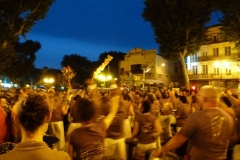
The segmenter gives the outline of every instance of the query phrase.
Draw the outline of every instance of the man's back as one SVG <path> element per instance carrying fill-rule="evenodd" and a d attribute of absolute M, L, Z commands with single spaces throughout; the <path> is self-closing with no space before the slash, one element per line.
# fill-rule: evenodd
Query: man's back
<path fill-rule="evenodd" d="M 13 150 L 8 153 L 1 155 L 0 154 L 0 159 L 3 160 L 32 160 L 51 160 L 55 159 L 60 160 L 70 160 L 70 158 L 66 152 L 53 150 L 49 148 L 46 144 L 47 143 L 41 142 L 31 141 L 27 141 L 25 142 L 19 143 Z"/>
<path fill-rule="evenodd" d="M 207 160 L 222 159 L 226 159 L 226 153 L 229 143 L 229 139 L 233 131 L 233 119 L 225 112 L 219 108 L 211 108 L 209 109 L 205 109 L 201 111 L 192 114 L 187 121 L 180 132 L 183 135 L 189 138 L 189 142 L 188 153 L 192 159 L 196 160 L 201 159 Z"/>

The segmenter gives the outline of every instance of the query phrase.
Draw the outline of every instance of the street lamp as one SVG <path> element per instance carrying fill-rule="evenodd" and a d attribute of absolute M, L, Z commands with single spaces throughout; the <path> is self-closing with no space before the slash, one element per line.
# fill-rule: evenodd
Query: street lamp
<path fill-rule="evenodd" d="M 47 86 L 53 83 L 54 83 L 54 79 L 52 78 L 44 78 L 44 80 L 43 80 Z"/>
<path fill-rule="evenodd" d="M 143 80 L 142 78 L 143 84 L 143 90 L 144 90 L 145 76 L 145 74 L 149 72 L 151 69 L 148 65 L 142 65 L 142 67 L 141 67 L 143 71 Z"/>
<path fill-rule="evenodd" d="M 50 84 L 54 82 L 54 79 L 52 78 L 44 78 L 44 82 Z"/>
<path fill-rule="evenodd" d="M 98 77 L 99 80 L 104 82 L 104 87 L 106 87 L 106 81 L 108 81 L 112 80 L 112 76 L 110 75 L 105 76 L 105 75 L 100 74 Z"/>
<path fill-rule="evenodd" d="M 110 75 L 107 76 L 107 81 L 108 81 L 112 80 L 112 76 Z"/>

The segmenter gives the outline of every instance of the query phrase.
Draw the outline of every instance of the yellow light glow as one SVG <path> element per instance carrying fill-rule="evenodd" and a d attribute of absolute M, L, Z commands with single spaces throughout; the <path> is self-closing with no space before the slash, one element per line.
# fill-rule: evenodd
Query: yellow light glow
<path fill-rule="evenodd" d="M 108 75 L 107 78 L 107 80 L 112 80 L 112 76 L 110 75 Z"/>
<path fill-rule="evenodd" d="M 44 78 L 44 82 L 47 83 L 53 83 L 54 81 L 54 79 L 52 78 Z"/>
<path fill-rule="evenodd" d="M 98 80 L 103 81 L 107 81 L 112 80 L 112 76 L 110 75 L 104 76 L 106 75 L 100 74 L 99 76 L 98 74 L 98 78 L 97 76 Z"/>
<path fill-rule="evenodd" d="M 220 68 L 218 67 L 230 69 L 230 65 L 229 62 L 225 61 L 221 62 L 216 62 L 214 63 L 214 67 Z"/>
<path fill-rule="evenodd" d="M 214 67 L 220 67 L 220 63 L 219 62 L 215 62 L 214 65 Z"/>
<path fill-rule="evenodd" d="M 224 62 L 222 63 L 224 67 L 229 69 L 230 67 L 230 66 L 229 62 Z"/>
<path fill-rule="evenodd" d="M 102 81 L 106 81 L 106 77 L 104 75 L 100 74 L 99 76 L 98 74 L 98 79 Z"/>

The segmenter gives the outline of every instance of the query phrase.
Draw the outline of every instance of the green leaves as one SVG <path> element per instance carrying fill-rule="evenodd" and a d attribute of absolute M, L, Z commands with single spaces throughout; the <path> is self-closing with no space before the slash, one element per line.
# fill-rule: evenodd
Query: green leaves
<path fill-rule="evenodd" d="M 27 76 L 35 70 L 34 62 L 36 58 L 36 53 L 41 47 L 40 43 L 29 40 L 23 43 L 19 42 L 20 36 L 26 38 L 26 34 L 30 31 L 33 26 L 38 20 L 43 19 L 46 15 L 48 10 L 55 0 L 0 0 L 0 72 L 4 74 L 10 78 L 12 82 L 16 82 L 18 78 L 19 79 Z"/>
<path fill-rule="evenodd" d="M 3 72 L 6 75 L 12 80 L 10 81 L 16 81 L 16 79 L 19 79 L 27 76 L 32 73 L 35 69 L 34 62 L 36 58 L 36 53 L 41 47 L 40 43 L 39 42 L 35 42 L 31 40 L 28 40 L 23 43 L 21 43 L 19 42 L 14 45 L 15 46 L 14 50 L 15 56 L 11 55 L 11 59 L 10 57 L 8 58 L 12 60 L 8 63 L 10 65 L 6 66 Z M 6 48 L 5 51 L 7 50 Z"/>
<path fill-rule="evenodd" d="M 8 60 L 4 62 L 0 60 L 0 67 L 2 71 L 6 66 L 12 65 L 7 62 L 12 61 L 12 60 L 17 54 L 15 50 L 15 44 L 19 42 L 19 37 L 22 36 L 25 38 L 27 33 L 30 31 L 33 26 L 38 20 L 43 19 L 46 15 L 49 8 L 55 1 L 56 0 L 1 0 L 0 3 L 0 53 L 0 57 L 5 58 Z"/>
<path fill-rule="evenodd" d="M 185 57 L 188 52 L 189 53 L 195 53 L 199 48 L 204 39 L 205 25 L 210 19 L 210 15 L 212 11 L 210 5 L 207 1 L 203 0 L 202 1 L 196 0 L 145 0 L 144 2 L 146 6 L 144 10 L 142 15 L 144 19 L 150 22 L 153 28 L 157 43 L 159 44 L 160 48 L 159 48 L 161 56 L 168 59 L 177 58 L 180 52 Z M 186 49 L 187 53 L 184 53 Z"/>
<path fill-rule="evenodd" d="M 223 14 L 223 16 L 221 20 L 220 21 L 223 25 L 222 29 L 224 38 L 228 41 L 234 42 L 235 43 L 235 47 L 236 49 L 240 49 L 240 1 L 238 0 L 222 0 L 221 3 L 217 2 L 217 0 L 214 1 L 217 7 Z"/>
<path fill-rule="evenodd" d="M 155 34 L 156 41 L 159 45 L 160 54 L 163 58 L 171 60 L 180 60 L 182 65 L 182 69 L 185 80 L 185 87 L 188 88 L 189 87 L 189 83 L 187 71 L 185 65 L 184 58 L 189 54 L 193 54 L 199 50 L 201 44 L 203 44 L 205 37 L 205 24 L 210 20 L 210 16 L 213 9 L 212 5 L 206 0 L 144 0 L 145 7 L 142 16 L 145 20 L 150 22 Z"/>

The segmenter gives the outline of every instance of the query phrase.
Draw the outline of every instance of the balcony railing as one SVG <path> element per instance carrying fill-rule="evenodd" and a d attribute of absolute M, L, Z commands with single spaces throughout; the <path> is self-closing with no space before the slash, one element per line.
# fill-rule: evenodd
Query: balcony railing
<path fill-rule="evenodd" d="M 227 40 L 220 38 L 216 39 L 210 38 L 206 38 L 208 39 L 205 39 L 204 45 L 206 45 L 218 43 L 227 42 Z"/>
<path fill-rule="evenodd" d="M 232 73 L 231 75 L 227 75 L 224 73 L 221 74 L 220 72 L 218 75 L 214 74 L 196 74 L 192 75 L 194 74 L 189 74 L 189 79 L 192 80 L 207 79 L 224 79 L 222 80 L 227 79 L 238 79 L 240 78 L 240 74 L 236 73 Z"/>
<path fill-rule="evenodd" d="M 206 61 L 219 60 L 228 59 L 230 60 L 235 59 L 235 60 L 240 58 L 240 53 L 236 53 L 226 56 L 227 55 L 212 56 L 207 56 L 191 57 L 190 60 L 191 62 L 195 62 Z"/>

